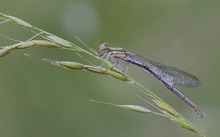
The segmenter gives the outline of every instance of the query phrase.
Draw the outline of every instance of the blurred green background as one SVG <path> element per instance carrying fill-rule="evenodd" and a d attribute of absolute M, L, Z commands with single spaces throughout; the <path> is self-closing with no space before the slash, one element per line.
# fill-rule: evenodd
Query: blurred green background
<path fill-rule="evenodd" d="M 115 0 L 108 1 L 96 0 L 46 0 L 1 0 L 0 8 L 2 12 L 22 19 L 37 27 L 52 33 L 80 45 L 73 37 L 76 36 L 93 48 L 98 51 L 99 45 L 103 42 L 107 42 L 116 47 L 121 47 L 127 50 L 144 56 L 150 59 L 183 69 L 198 76 L 202 82 L 201 86 L 193 89 L 189 88 L 177 87 L 180 90 L 194 102 L 203 109 L 206 114 L 205 118 L 201 119 L 184 103 L 148 74 L 138 68 L 131 65 L 129 67 L 129 74 L 148 88 L 153 91 L 197 126 L 202 129 L 211 137 L 215 137 L 220 136 L 218 123 L 220 123 L 219 113 L 220 95 L 220 83 L 219 85 L 220 65 L 219 61 L 220 55 L 220 0 L 214 0 L 210 1 L 202 0 L 160 0 L 156 1 L 150 0 L 123 0 L 119 1 Z M 125 83 L 107 76 L 99 75 L 83 71 L 75 71 L 59 68 L 46 63 L 23 56 L 23 53 L 27 53 L 37 57 L 42 57 L 60 60 L 69 60 L 86 63 L 81 57 L 76 56 L 74 52 L 47 48 L 36 47 L 30 49 L 15 51 L 7 56 L 0 59 L 0 137 L 103 137 L 132 137 L 136 136 L 141 137 L 187 137 L 194 137 L 196 135 L 176 125 L 169 120 L 155 115 L 141 114 L 128 111 L 110 106 L 94 103 L 89 101 L 90 99 L 99 100 L 121 104 L 132 104 L 148 106 L 136 96 L 139 92 L 129 85 Z M 30 34 L 18 27 L 12 25 L 4 24 L 0 26 L 0 33 L 16 39 L 25 40 L 30 37 Z M 1 37 L 0 44 L 2 47 L 11 43 Z"/>

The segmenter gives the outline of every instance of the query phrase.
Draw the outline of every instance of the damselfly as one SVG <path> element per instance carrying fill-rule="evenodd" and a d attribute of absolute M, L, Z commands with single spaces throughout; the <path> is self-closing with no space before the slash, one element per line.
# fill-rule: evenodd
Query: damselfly
<path fill-rule="evenodd" d="M 128 52 L 121 48 L 115 48 L 109 47 L 109 43 L 103 43 L 100 47 L 100 51 L 103 52 L 99 55 L 102 57 L 106 54 L 106 59 L 110 58 L 114 61 L 116 66 L 118 64 L 118 60 L 121 60 L 125 62 L 130 63 L 142 68 L 147 72 L 151 74 L 155 77 L 156 77 L 158 81 L 168 88 L 171 91 L 185 102 L 196 112 L 199 117 L 204 117 L 205 115 L 203 111 L 173 86 L 176 84 L 177 85 L 189 87 L 195 87 L 199 85 L 200 85 L 200 83 L 199 79 L 195 76 L 189 73 L 179 69 L 169 66 L 153 61 L 146 59 L 143 57 L 130 52 Z"/>

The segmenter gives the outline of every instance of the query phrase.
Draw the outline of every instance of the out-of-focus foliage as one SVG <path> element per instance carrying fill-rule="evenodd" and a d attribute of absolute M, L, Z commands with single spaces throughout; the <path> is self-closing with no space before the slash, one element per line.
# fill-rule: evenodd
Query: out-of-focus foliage
<path fill-rule="evenodd" d="M 134 1 L 72 1 L 21 1 L 1 0 L 1 12 L 18 17 L 27 21 L 33 25 L 48 31 L 70 41 L 76 36 L 81 39 L 94 49 L 98 50 L 98 45 L 105 41 L 116 47 L 121 47 L 144 56 L 148 58 L 186 70 L 198 76 L 202 82 L 201 86 L 194 89 L 183 88 L 177 87 L 186 95 L 197 104 L 205 111 L 206 115 L 204 119 L 197 118 L 192 110 L 157 82 L 149 75 L 135 67 L 129 65 L 129 74 L 133 76 L 140 81 L 147 81 L 142 83 L 154 91 L 155 91 L 190 120 L 203 129 L 210 136 L 219 136 L 218 130 L 219 98 L 219 91 L 220 87 L 218 83 L 219 65 L 218 61 L 219 57 L 220 11 L 219 6 L 220 2 L 216 0 L 210 1 L 144 1 L 140 0 Z M 101 76 L 79 71 L 70 71 L 61 69 L 23 56 L 23 52 L 47 58 L 73 60 L 80 60 L 81 58 L 65 51 L 42 48 L 34 48 L 15 52 L 18 52 L 0 59 L 0 111 L 0 121 L 1 136 L 10 137 L 61 136 L 161 136 L 195 136 L 195 135 L 176 126 L 166 120 L 159 118 L 154 115 L 142 115 L 90 102 L 89 99 L 102 100 L 119 104 L 135 104 L 133 102 L 146 105 L 136 97 L 137 92 L 132 88 L 125 84 L 119 81 Z M 29 37 L 29 33 L 23 33 L 23 30 L 7 27 L 0 26 L 0 33 L 4 32 L 5 35 L 17 39 L 24 40 Z M 2 47 L 11 44 L 0 36 L 0 43 Z"/>

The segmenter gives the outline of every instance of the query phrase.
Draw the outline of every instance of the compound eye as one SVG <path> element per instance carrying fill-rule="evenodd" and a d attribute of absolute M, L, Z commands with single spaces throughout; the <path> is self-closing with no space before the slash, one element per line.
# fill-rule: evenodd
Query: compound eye
<path fill-rule="evenodd" d="M 100 45 L 100 51 L 107 51 L 109 48 L 109 44 L 108 43 L 104 43 Z"/>

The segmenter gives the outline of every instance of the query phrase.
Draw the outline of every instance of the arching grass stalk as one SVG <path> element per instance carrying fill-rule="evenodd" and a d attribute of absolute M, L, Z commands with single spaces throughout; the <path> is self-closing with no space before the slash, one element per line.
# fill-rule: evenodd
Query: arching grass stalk
<path fill-rule="evenodd" d="M 66 50 L 71 50 L 75 52 L 82 52 L 87 54 L 95 58 L 101 62 L 102 66 L 98 65 L 96 66 L 92 65 L 88 65 L 77 62 L 71 61 L 67 61 L 51 60 L 42 58 L 41 60 L 60 67 L 68 69 L 77 70 L 84 70 L 95 73 L 101 74 L 108 75 L 112 77 L 126 82 L 130 84 L 146 95 L 151 99 L 147 100 L 139 96 L 143 100 L 155 108 L 158 112 L 153 111 L 144 107 L 135 105 L 119 105 L 111 103 L 96 101 L 93 100 L 93 102 L 97 102 L 115 106 L 118 107 L 141 113 L 149 113 L 161 116 L 168 118 L 175 123 L 184 128 L 193 132 L 202 137 L 206 136 L 203 131 L 195 126 L 181 115 L 175 110 L 152 92 L 119 69 L 115 67 L 111 67 L 112 63 L 104 59 L 99 57 L 94 51 L 89 51 L 82 48 L 73 43 L 72 43 L 50 33 L 35 27 L 28 23 L 18 18 L 0 13 L 1 17 L 0 18 L 0 25 L 3 25 L 5 23 L 12 22 L 26 29 L 34 34 L 31 38 L 25 41 L 21 41 L 13 40 L 16 44 L 0 47 L 0 57 L 3 57 L 10 53 L 13 50 L 29 48 L 36 46 L 43 46 L 51 48 L 58 48 Z M 3 37 L 9 39 L 7 40 L 12 40 L 12 38 L 8 38 L 5 36 Z"/>

